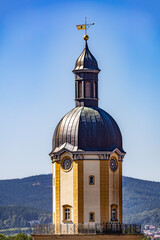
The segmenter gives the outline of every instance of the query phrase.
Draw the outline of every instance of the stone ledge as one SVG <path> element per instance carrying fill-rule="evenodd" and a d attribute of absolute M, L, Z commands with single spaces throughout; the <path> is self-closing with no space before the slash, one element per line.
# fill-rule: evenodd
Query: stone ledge
<path fill-rule="evenodd" d="M 133 240 L 140 240 L 143 236 L 143 234 L 109 234 L 105 235 L 87 234 L 70 234 L 64 235 L 60 234 L 46 235 L 40 235 L 32 234 L 32 236 L 33 240 L 53 240 L 57 239 L 70 240 L 104 240 L 126 240 L 124 239 Z"/>

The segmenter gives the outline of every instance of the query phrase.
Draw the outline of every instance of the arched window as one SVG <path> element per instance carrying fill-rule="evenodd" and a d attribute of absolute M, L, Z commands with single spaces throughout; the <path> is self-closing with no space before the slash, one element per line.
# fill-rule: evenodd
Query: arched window
<path fill-rule="evenodd" d="M 78 83 L 78 98 L 82 98 L 82 82 L 80 80 Z"/>
<path fill-rule="evenodd" d="M 97 98 L 97 82 L 95 80 L 93 83 L 93 97 L 96 98 Z"/>
<path fill-rule="evenodd" d="M 111 221 L 117 221 L 117 210 L 118 206 L 116 204 L 112 204 L 111 209 Z"/>
<path fill-rule="evenodd" d="M 115 221 L 116 219 L 116 209 L 112 209 L 112 221 Z"/>
<path fill-rule="evenodd" d="M 89 222 L 95 222 L 95 213 L 94 212 L 90 212 L 89 215 Z"/>
<path fill-rule="evenodd" d="M 86 98 L 90 98 L 91 96 L 91 92 L 90 81 L 86 81 L 85 84 L 85 96 Z"/>
<path fill-rule="evenodd" d="M 71 220 L 71 206 L 67 205 L 64 205 L 63 208 L 63 221 L 66 222 L 70 222 Z"/>

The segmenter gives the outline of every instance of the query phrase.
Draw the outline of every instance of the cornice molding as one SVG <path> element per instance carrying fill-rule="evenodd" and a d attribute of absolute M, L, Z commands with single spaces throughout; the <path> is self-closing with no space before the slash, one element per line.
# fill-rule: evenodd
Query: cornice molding
<path fill-rule="evenodd" d="M 73 151 L 69 150 L 66 146 L 58 151 L 52 151 L 49 155 L 51 158 L 52 162 L 60 161 L 61 159 L 61 155 L 65 152 L 71 154 L 72 156 L 73 161 L 76 160 L 89 160 L 87 161 L 93 160 L 91 161 L 98 160 L 110 160 L 110 156 L 114 153 L 117 153 L 118 157 L 118 161 L 123 161 L 123 159 L 126 153 L 121 152 L 118 148 L 116 148 L 112 151 L 82 151 L 84 150 Z M 97 158 L 90 158 L 86 157 L 89 155 L 97 155 Z"/>

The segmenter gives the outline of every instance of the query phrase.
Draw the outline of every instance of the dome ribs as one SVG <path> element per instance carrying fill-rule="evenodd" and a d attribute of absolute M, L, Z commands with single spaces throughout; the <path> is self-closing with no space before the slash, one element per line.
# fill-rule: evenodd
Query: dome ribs
<path fill-rule="evenodd" d="M 117 148 L 123 152 L 122 142 L 122 138 L 120 130 L 117 124 L 113 118 L 106 112 L 100 108 L 96 107 L 76 107 L 64 116 L 57 126 L 53 137 L 53 141 L 52 146 L 53 146 L 53 150 L 57 147 L 59 147 L 66 142 L 70 143 L 74 146 L 78 147 L 79 150 L 90 151 L 111 151 Z"/>
<path fill-rule="evenodd" d="M 72 144 L 72 145 L 74 145 L 74 141 L 73 144 L 71 141 L 71 130 L 72 124 L 74 120 L 74 114 L 76 113 L 76 109 L 74 108 L 71 112 L 70 116 L 69 114 L 66 121 L 63 136 L 64 134 L 63 143 L 67 142 Z"/>
<path fill-rule="evenodd" d="M 71 139 L 71 144 L 75 146 L 78 146 L 78 140 L 77 142 L 78 134 L 79 119 L 80 112 L 82 111 L 82 106 L 80 109 L 79 107 L 75 114 L 75 119 L 74 117 L 73 124 L 71 130 L 71 137 L 70 141 Z"/>

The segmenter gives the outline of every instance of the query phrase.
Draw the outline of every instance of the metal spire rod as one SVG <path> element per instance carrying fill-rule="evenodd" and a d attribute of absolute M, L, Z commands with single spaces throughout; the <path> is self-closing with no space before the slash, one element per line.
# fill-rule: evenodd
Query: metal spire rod
<path fill-rule="evenodd" d="M 76 26 L 78 30 L 84 30 L 85 28 L 85 35 L 87 35 L 87 29 L 92 25 L 94 25 L 94 23 L 87 24 L 87 17 L 85 17 L 85 24 L 77 25 Z"/>
<path fill-rule="evenodd" d="M 85 17 L 85 27 L 86 25 L 85 32 L 86 36 L 87 34 L 87 29 L 92 25 L 94 25 L 94 23 L 87 24 L 87 17 Z"/>
<path fill-rule="evenodd" d="M 87 17 L 85 17 L 85 35 L 87 35 Z"/>

